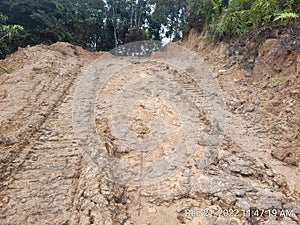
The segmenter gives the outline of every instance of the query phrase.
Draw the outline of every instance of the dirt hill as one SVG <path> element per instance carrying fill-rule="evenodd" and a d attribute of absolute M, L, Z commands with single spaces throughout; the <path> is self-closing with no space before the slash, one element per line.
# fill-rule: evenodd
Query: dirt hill
<path fill-rule="evenodd" d="M 258 55 L 247 54 L 246 46 L 222 44 L 216 47 L 205 43 L 204 38 L 192 31 L 187 41 L 170 45 L 163 51 L 148 58 L 126 57 L 115 57 L 108 53 L 92 53 L 67 43 L 59 43 L 49 46 L 38 46 L 21 49 L 4 60 L 0 61 L 0 66 L 8 70 L 0 72 L 0 224 L 71 224 L 171 224 L 299 224 L 300 194 L 300 147 L 299 143 L 300 119 L 299 93 L 300 53 L 298 49 L 278 39 L 268 39 L 257 49 Z"/>

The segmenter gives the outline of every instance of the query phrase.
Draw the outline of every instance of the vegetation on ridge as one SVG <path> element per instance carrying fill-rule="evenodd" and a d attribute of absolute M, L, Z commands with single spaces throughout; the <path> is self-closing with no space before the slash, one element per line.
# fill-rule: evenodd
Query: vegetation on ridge
<path fill-rule="evenodd" d="M 93 50 L 109 50 L 117 46 L 131 41 L 149 39 L 160 40 L 167 38 L 178 40 L 184 37 L 192 27 L 200 31 L 206 30 L 215 41 L 223 38 L 243 35 L 250 30 L 254 30 L 264 26 L 268 26 L 276 24 L 284 24 L 297 21 L 300 13 L 300 0 L 168 0 L 63 0 L 42 0 L 38 1 L 24 0 L 1 0 L 0 5 L 0 59 L 16 50 L 18 46 L 24 47 L 28 45 L 49 44 L 59 41 L 69 42 Z"/>

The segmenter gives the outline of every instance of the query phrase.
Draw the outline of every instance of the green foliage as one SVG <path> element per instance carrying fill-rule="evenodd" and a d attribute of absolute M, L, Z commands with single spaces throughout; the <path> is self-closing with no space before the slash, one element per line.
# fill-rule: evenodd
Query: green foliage
<path fill-rule="evenodd" d="M 187 4 L 188 0 L 172 0 L 168 1 L 162 0 L 41 0 L 37 1 L 27 0 L 0 0 L 0 26 L 11 24 L 18 24 L 20 27 L 4 27 L 0 33 L 1 37 L 8 34 L 10 38 L 14 36 L 14 42 L 9 42 L 7 36 L 5 36 L 5 44 L 0 43 L 1 57 L 16 50 L 16 46 L 36 45 L 41 43 L 46 44 L 50 44 L 59 41 L 69 42 L 93 50 L 109 50 L 130 40 L 145 38 L 151 38 L 156 40 L 160 40 L 165 36 L 170 36 L 178 38 L 182 38 L 187 9 Z M 4 30 L 9 31 L 7 34 Z"/>
<path fill-rule="evenodd" d="M 276 18 L 275 16 L 274 21 L 281 20 L 281 21 L 284 20 L 294 19 L 299 17 L 296 13 L 290 12 L 282 12 L 284 13 L 280 13 L 276 14 Z"/>
<path fill-rule="evenodd" d="M 218 5 L 214 0 L 210 0 L 211 4 L 212 4 L 213 8 L 217 15 L 221 14 L 220 13 L 220 9 Z"/>
<path fill-rule="evenodd" d="M 188 21 L 190 26 L 198 30 L 198 31 L 202 31 L 212 14 L 212 9 L 208 1 L 199 1 L 191 0 L 188 5 L 189 16 Z"/>
<path fill-rule="evenodd" d="M 266 25 L 270 23 L 279 19 L 290 18 L 295 17 L 294 13 L 284 10 L 290 10 L 293 8 L 294 0 L 287 1 L 283 5 L 281 0 L 256 0 L 250 1 L 240 0 L 235 2 L 234 0 L 235 4 L 230 5 L 223 15 L 223 16 L 219 21 L 217 28 L 216 28 L 214 33 L 222 37 L 227 36 L 239 36 L 251 29 L 255 29 Z"/>
<path fill-rule="evenodd" d="M 11 73 L 15 70 L 14 69 L 10 68 L 4 68 L 0 66 L 0 75 L 4 73 Z"/>
<path fill-rule="evenodd" d="M 6 37 L 8 37 L 10 39 L 13 37 L 11 36 L 18 34 L 18 32 L 22 31 L 25 29 L 20 25 L 4 25 L 0 28 L 1 30 L 5 35 L 3 35 L 0 39 L 1 40 L 5 38 Z"/>
<path fill-rule="evenodd" d="M 19 41 L 20 41 L 22 33 L 23 33 L 24 29 L 22 26 L 18 25 L 7 25 L 6 22 L 8 18 L 4 15 L 1 12 L 0 14 L 0 59 L 5 57 L 6 54 L 8 54 L 17 49 Z"/>
<path fill-rule="evenodd" d="M 280 20 L 281 21 L 285 20 L 286 21 L 298 17 L 298 13 L 300 10 L 300 4 L 299 0 L 246 0 L 223 1 L 205 0 L 201 1 L 191 0 L 189 5 L 190 11 L 190 18 L 197 17 L 199 18 L 198 23 L 201 23 L 197 26 L 201 28 L 207 27 L 214 38 L 218 38 L 236 36 L 240 36 L 252 29 L 256 29 L 268 25 L 273 24 Z M 195 26 L 190 20 L 190 23 L 194 28 Z"/>
<path fill-rule="evenodd" d="M 225 10 L 224 14 L 223 14 L 221 19 L 216 26 L 215 32 L 219 35 L 221 36 L 232 35 L 236 35 L 238 36 L 244 33 L 251 22 L 247 20 L 248 16 L 248 12 L 244 10 L 245 11 L 240 11 L 230 12 L 229 10 Z"/>
<path fill-rule="evenodd" d="M 188 10 L 187 8 L 188 4 L 188 0 L 172 0 L 168 1 L 162 0 L 152 0 L 150 4 L 154 7 L 154 11 L 149 19 L 149 25 L 155 29 L 150 31 L 156 38 L 163 34 L 168 38 L 173 37 L 173 40 L 177 40 L 183 38 L 183 32 L 184 26 L 186 22 L 186 15 Z"/>
<path fill-rule="evenodd" d="M 222 13 L 227 9 L 228 5 L 228 0 L 204 0 L 200 1 L 194 0 L 190 0 L 188 5 L 189 15 L 189 25 L 194 28 L 195 28 L 199 31 L 201 31 L 206 27 L 213 27 L 215 30 L 216 28 L 217 21 L 221 18 L 225 19 L 224 18 Z"/>
<path fill-rule="evenodd" d="M 99 0 L 89 0 L 85 1 L 69 0 L 41 0 L 37 1 L 25 0 L 2 0 L 0 3 L 0 11 L 4 13 L 8 24 L 20 24 L 24 29 L 21 40 L 18 43 L 19 46 L 33 45 L 42 43 L 45 44 L 50 44 L 59 41 L 71 42 L 71 43 L 80 45 L 84 47 L 98 50 L 102 47 L 99 43 L 111 41 L 111 38 L 103 35 L 107 28 L 103 26 L 105 15 L 105 5 L 103 1 Z"/>
<path fill-rule="evenodd" d="M 252 24 L 252 27 L 255 28 L 262 26 L 263 26 L 268 23 L 269 23 L 276 13 L 277 12 L 279 11 L 279 4 L 278 0 L 255 0 L 252 4 L 251 8 L 249 12 L 249 18 Z"/>
<path fill-rule="evenodd" d="M 300 0 L 180 0 L 61 0 L 41 0 L 37 1 L 27 0 L 0 0 L 0 58 L 16 50 L 18 46 L 24 47 L 28 45 L 42 44 L 49 44 L 59 41 L 69 42 L 93 50 L 110 50 L 115 47 L 129 41 L 148 39 L 160 40 L 166 36 L 175 40 L 181 39 L 193 27 L 201 31 L 207 29 L 214 39 L 219 38 L 242 35 L 247 31 L 271 24 L 287 22 L 298 17 L 300 10 Z"/>

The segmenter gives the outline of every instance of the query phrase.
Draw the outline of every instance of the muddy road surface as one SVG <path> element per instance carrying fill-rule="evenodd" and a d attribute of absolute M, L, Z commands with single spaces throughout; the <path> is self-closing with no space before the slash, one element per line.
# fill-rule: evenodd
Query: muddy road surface
<path fill-rule="evenodd" d="M 265 130 L 276 123 L 267 112 L 258 110 L 260 104 L 243 103 L 243 108 L 238 103 L 239 83 L 231 81 L 228 74 L 216 75 L 213 66 L 204 57 L 181 46 L 173 44 L 149 57 L 117 57 L 107 53 L 89 53 L 77 47 L 64 43 L 58 43 L 51 46 L 39 46 L 22 49 L 1 62 L 3 68 L 11 68 L 11 73 L 0 73 L 0 225 L 31 224 L 68 225 L 78 224 L 85 225 L 132 224 L 136 225 L 219 224 L 299 224 L 300 195 L 299 144 L 299 130 L 290 133 L 295 153 L 291 162 L 274 157 L 279 148 L 274 142 L 274 134 Z M 293 112 L 290 122 L 299 129 L 299 92 L 294 92 L 290 108 Z M 243 91 L 250 87 L 243 84 Z"/>

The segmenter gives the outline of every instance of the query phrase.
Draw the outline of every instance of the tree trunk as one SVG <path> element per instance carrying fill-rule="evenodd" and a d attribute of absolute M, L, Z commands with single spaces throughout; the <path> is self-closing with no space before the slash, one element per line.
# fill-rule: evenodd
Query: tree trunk
<path fill-rule="evenodd" d="M 113 17 L 114 31 L 115 49 L 118 45 L 117 32 L 116 25 L 117 27 L 116 12 L 116 6 L 113 2 L 112 11 L 113 9 Z"/>
<path fill-rule="evenodd" d="M 133 28 L 134 14 L 134 6 L 135 8 L 134 3 L 132 3 L 131 7 L 131 11 L 130 26 L 130 30 L 134 29 Z"/>
<path fill-rule="evenodd" d="M 180 15 L 180 11 L 181 7 L 180 1 L 181 0 L 177 1 L 177 7 L 175 21 L 175 29 L 174 27 L 175 41 L 178 37 L 179 39 L 180 34 L 179 36 L 179 23 L 180 23 L 179 19 Z"/>

